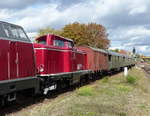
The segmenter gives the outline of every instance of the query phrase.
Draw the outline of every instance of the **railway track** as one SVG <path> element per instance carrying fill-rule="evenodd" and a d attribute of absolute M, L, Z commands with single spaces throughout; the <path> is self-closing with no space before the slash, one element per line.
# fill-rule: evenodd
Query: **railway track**
<path fill-rule="evenodd" d="M 146 63 L 142 63 L 141 65 L 140 63 L 140 67 L 148 74 L 148 77 L 150 77 L 150 64 Z"/>
<path fill-rule="evenodd" d="M 49 102 L 60 96 L 61 98 L 61 96 L 65 96 L 69 94 L 71 94 L 71 92 L 73 92 L 76 88 L 89 84 L 94 84 L 96 80 L 102 79 L 102 78 L 106 76 L 107 75 L 101 75 L 101 78 L 96 78 L 95 80 L 88 82 L 84 82 L 82 85 L 78 84 L 80 85 L 70 86 L 72 87 L 62 89 L 57 91 L 53 91 L 47 95 L 45 96 L 33 96 L 35 97 L 31 96 L 24 96 L 22 95 L 18 96 L 18 98 L 16 102 L 8 104 L 5 106 L 1 108 L 0 109 L 1 109 L 0 112 L 0 116 L 12 116 L 12 114 L 16 113 L 14 112 L 19 112 L 19 111 L 31 109 L 31 108 L 36 106 L 42 103 L 42 104 L 45 103 Z M 119 72 L 114 72 L 110 74 L 106 74 L 108 75 L 111 76 L 109 75 L 114 75 L 121 72 L 122 71 L 117 71 Z"/>

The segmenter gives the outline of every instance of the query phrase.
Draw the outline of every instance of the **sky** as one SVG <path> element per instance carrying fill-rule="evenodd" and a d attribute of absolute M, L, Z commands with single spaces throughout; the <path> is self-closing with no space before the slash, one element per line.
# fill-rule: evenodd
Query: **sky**
<path fill-rule="evenodd" d="M 0 0 L 0 20 L 20 25 L 24 28 L 27 33 L 29 37 L 34 37 L 38 30 L 42 28 L 49 27 L 57 29 L 61 29 L 64 25 L 75 22 L 86 23 L 95 22 L 104 26 L 105 26 L 109 35 L 108 37 L 111 42 L 110 49 L 123 49 L 127 50 L 132 51 L 133 47 L 135 47 L 137 53 L 146 55 L 150 55 L 150 0 Z"/>

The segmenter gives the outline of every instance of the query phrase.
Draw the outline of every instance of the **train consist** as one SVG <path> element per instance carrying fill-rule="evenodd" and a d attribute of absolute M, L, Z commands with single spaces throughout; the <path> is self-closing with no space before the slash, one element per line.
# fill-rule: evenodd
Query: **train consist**
<path fill-rule="evenodd" d="M 73 85 L 78 84 L 84 81 L 94 80 L 96 77 L 100 77 L 100 75 L 110 72 L 122 70 L 124 66 L 125 67 L 131 67 L 135 65 L 135 61 L 134 58 L 123 55 L 105 50 L 94 48 L 87 46 L 81 46 L 75 47 L 74 42 L 70 39 L 68 39 L 51 34 L 46 35 L 36 38 L 36 43 L 32 43 L 26 34 L 22 27 L 12 24 L 4 22 L 0 22 L 0 63 L 1 61 L 0 70 L 0 98 L 1 104 L 12 101 L 16 99 L 16 95 L 20 92 L 28 91 L 28 93 L 32 92 L 35 94 L 47 94 L 49 91 L 70 86 Z"/>

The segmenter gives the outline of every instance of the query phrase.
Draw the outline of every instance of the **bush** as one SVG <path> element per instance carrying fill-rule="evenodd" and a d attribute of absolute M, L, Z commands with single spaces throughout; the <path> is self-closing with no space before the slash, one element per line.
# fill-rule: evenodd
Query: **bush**
<path fill-rule="evenodd" d="M 126 78 L 127 83 L 131 84 L 135 84 L 137 79 L 137 78 L 130 75 L 129 74 Z"/>

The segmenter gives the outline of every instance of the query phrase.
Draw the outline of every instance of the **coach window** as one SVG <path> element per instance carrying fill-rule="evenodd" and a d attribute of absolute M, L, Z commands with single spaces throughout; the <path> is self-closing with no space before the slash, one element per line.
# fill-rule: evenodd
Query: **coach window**
<path fill-rule="evenodd" d="M 108 56 L 109 62 L 111 62 L 111 55 Z"/>
<path fill-rule="evenodd" d="M 53 45 L 56 46 L 60 47 L 64 47 L 64 41 L 60 40 L 53 40 Z"/>

